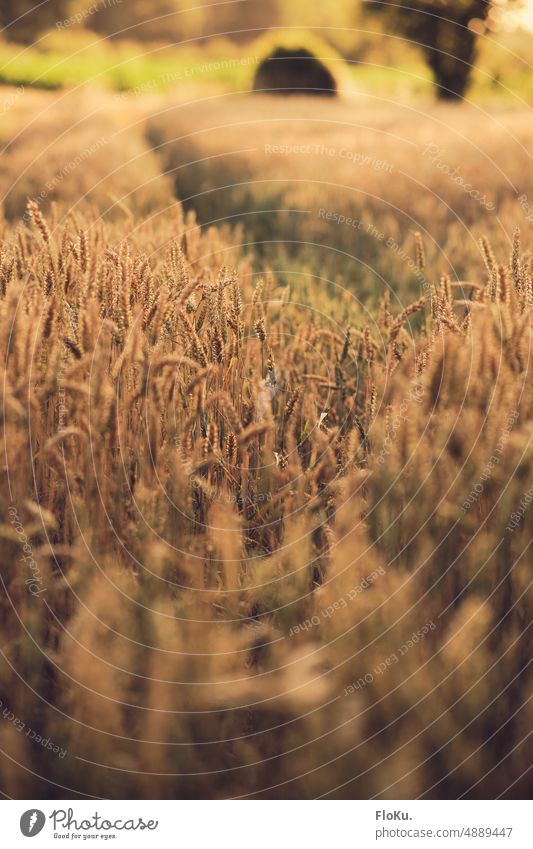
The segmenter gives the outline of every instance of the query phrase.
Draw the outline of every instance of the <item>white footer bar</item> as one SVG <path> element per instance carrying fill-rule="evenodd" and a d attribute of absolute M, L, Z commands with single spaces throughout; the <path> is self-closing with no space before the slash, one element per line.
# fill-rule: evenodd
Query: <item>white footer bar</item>
<path fill-rule="evenodd" d="M 321 801 L 159 801 L 155 800 L 81 801 L 10 801 L 0 803 L 1 845 L 9 848 L 22 846 L 35 848 L 66 845 L 170 847 L 189 849 L 287 849 L 293 847 L 335 849 L 366 849 L 370 847 L 408 847 L 412 849 L 436 849 L 450 847 L 490 847 L 494 849 L 531 849 L 533 843 L 532 826 L 526 812 L 526 801 Z"/>

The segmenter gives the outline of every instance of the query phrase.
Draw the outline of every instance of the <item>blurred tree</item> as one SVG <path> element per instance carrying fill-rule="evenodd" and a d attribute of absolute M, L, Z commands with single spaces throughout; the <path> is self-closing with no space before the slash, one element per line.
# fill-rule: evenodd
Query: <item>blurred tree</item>
<path fill-rule="evenodd" d="M 195 8 L 193 4 L 177 0 L 101 0 L 95 13 L 87 18 L 86 25 L 91 30 L 112 38 L 126 38 L 140 41 L 167 42 L 178 42 L 185 38 L 196 36 L 202 24 L 203 16 L 201 8 Z M 86 0 L 86 6 L 91 0 Z"/>
<path fill-rule="evenodd" d="M 442 99 L 455 99 L 464 97 L 476 55 L 476 37 L 483 32 L 493 13 L 514 0 L 389 0 L 368 0 L 365 4 L 368 8 L 385 16 L 391 29 L 416 43 L 422 49 L 438 90 L 438 96 Z"/>
<path fill-rule="evenodd" d="M 255 38 L 265 31 L 279 24 L 280 18 L 278 0 L 234 0 L 230 2 L 226 0 L 221 0 L 209 10 L 209 14 L 206 18 L 205 35 L 213 35 L 219 33 L 227 33 L 227 37 L 235 41 L 246 41 Z"/>
<path fill-rule="evenodd" d="M 26 44 L 32 44 L 44 30 L 55 26 L 56 22 L 64 20 L 67 14 L 68 0 L 46 0 L 40 4 L 34 0 L 0 0 L 0 19 L 1 35 L 8 40 Z"/>
<path fill-rule="evenodd" d="M 221 33 L 227 33 L 227 37 L 237 41 L 251 39 L 278 22 L 277 0 L 213 0 L 209 3 L 193 2 L 189 0 L 119 0 L 101 0 L 98 11 L 87 20 L 87 27 L 102 34 L 117 38 L 126 37 L 146 41 L 176 42 L 188 38 L 206 38 Z"/>

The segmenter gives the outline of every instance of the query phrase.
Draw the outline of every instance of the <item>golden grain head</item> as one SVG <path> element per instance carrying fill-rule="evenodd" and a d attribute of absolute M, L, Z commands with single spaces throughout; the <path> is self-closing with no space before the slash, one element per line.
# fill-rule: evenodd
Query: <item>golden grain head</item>
<path fill-rule="evenodd" d="M 432 306 L 420 297 L 401 308 L 384 297 L 373 322 L 321 291 L 312 317 L 277 290 L 276 277 L 264 275 L 279 311 L 269 307 L 267 336 L 263 277 L 254 289 L 249 274 L 224 268 L 228 235 L 203 231 L 176 211 L 157 227 L 162 251 L 153 251 L 141 228 L 133 238 L 106 224 L 95 234 L 91 214 L 50 227 L 36 205 L 29 206 L 32 231 L 16 230 L 0 250 L 0 333 L 4 355 L 2 461 L 4 608 L 0 701 L 67 751 L 69 758 L 45 758 L 21 737 L 2 736 L 2 743 L 28 770 L 22 775 L 0 767 L 3 791 L 42 799 L 60 784 L 76 794 L 207 798 L 266 793 L 276 784 L 301 797 L 314 797 L 348 785 L 350 796 L 384 795 L 409 774 L 409 793 L 439 795 L 444 780 L 450 795 L 470 792 L 472 774 L 451 742 L 468 728 L 472 750 L 483 749 L 485 777 L 474 792 L 498 794 L 527 771 L 527 755 L 518 744 L 526 722 L 518 706 L 527 704 L 523 626 L 532 613 L 525 556 L 533 524 L 531 501 L 533 392 L 528 374 L 533 279 L 516 234 L 510 260 L 499 266 L 487 239 L 481 245 L 489 281 L 481 271 L 475 298 L 460 300 L 450 278 L 435 271 Z M 494 727 L 514 716 L 512 751 L 490 742 Z M 417 266 L 430 274 L 421 238 L 416 235 Z M 79 769 L 77 757 L 111 767 Z M 35 565 L 21 559 L 21 537 Z"/>

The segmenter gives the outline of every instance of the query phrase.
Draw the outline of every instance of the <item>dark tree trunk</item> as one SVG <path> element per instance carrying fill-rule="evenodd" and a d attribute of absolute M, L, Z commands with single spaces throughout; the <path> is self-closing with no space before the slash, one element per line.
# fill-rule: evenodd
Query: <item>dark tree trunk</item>
<path fill-rule="evenodd" d="M 452 61 L 445 55 L 444 62 L 440 56 L 435 61 L 431 56 L 429 63 L 431 69 L 434 77 L 434 81 L 437 88 L 437 95 L 439 99 L 446 100 L 455 100 L 463 98 L 467 89 L 472 68 L 470 63 L 456 58 Z"/>
<path fill-rule="evenodd" d="M 434 77 L 439 99 L 446 100 L 455 100 L 463 98 L 467 88 L 475 57 L 476 39 L 475 35 L 465 27 L 451 32 L 446 30 L 441 34 L 449 38 L 441 38 L 437 40 L 436 48 L 428 48 L 428 63 Z"/>

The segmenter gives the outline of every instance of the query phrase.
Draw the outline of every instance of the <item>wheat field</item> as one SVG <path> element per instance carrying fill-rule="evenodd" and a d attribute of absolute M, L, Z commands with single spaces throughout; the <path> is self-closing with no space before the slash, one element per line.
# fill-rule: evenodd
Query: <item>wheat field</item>
<path fill-rule="evenodd" d="M 530 755 L 530 572 L 533 391 L 530 374 L 533 259 L 517 230 L 510 256 L 483 239 L 475 275 L 459 284 L 439 268 L 419 233 L 409 242 L 420 292 L 403 307 L 382 295 L 374 311 L 363 309 L 351 286 L 320 287 L 311 298 L 305 284 L 284 282 L 240 245 L 239 233 L 225 225 L 203 228 L 177 202 L 155 218 L 127 217 L 105 221 L 85 204 L 62 216 L 55 205 L 46 216 L 31 202 L 23 219 L 1 223 L 0 332 L 2 353 L 2 648 L 0 686 L 1 790 L 15 798 L 520 798 L 526 793 Z"/>

